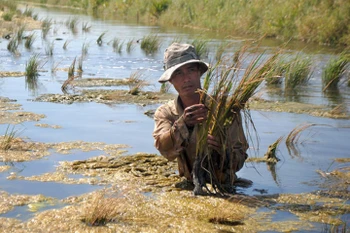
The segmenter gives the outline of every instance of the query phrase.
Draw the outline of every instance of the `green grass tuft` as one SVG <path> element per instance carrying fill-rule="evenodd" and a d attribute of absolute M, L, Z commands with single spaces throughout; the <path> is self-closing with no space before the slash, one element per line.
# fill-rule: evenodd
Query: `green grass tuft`
<path fill-rule="evenodd" d="M 330 60 L 327 64 L 323 71 L 322 76 L 322 81 L 324 86 L 323 91 L 325 91 L 328 89 L 332 89 L 337 88 L 338 84 L 340 80 L 343 76 L 346 76 L 346 73 L 349 67 L 350 61 L 350 54 L 348 53 L 343 53 L 338 57 Z M 347 81 L 350 82 L 350 79 Z"/>
<path fill-rule="evenodd" d="M 150 34 L 145 36 L 141 39 L 141 49 L 147 54 L 153 54 L 159 50 L 160 44 L 160 39 L 158 35 Z"/>

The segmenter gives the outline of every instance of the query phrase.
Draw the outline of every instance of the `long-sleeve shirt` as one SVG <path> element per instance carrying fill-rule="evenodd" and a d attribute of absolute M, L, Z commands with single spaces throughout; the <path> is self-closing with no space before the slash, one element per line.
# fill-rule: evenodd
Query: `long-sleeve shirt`
<path fill-rule="evenodd" d="M 197 126 L 193 127 L 188 127 L 185 123 L 183 117 L 184 110 L 182 106 L 180 97 L 178 95 L 177 99 L 171 101 L 158 107 L 154 115 L 155 125 L 153 133 L 153 136 L 155 140 L 155 146 L 163 156 L 170 160 L 177 159 L 178 163 L 179 175 L 184 176 L 189 180 L 192 180 L 192 169 L 196 154 L 196 134 Z M 227 133 L 229 142 L 228 152 L 233 154 L 235 162 L 233 169 L 236 172 L 241 169 L 247 157 L 246 151 L 248 148 L 248 144 L 243 129 L 240 114 L 229 128 Z"/>

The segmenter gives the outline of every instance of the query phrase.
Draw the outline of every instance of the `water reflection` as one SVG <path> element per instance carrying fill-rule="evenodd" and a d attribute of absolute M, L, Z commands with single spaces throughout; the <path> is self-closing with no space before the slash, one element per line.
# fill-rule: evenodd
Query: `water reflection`
<path fill-rule="evenodd" d="M 277 186 L 280 186 L 280 181 L 277 175 L 276 168 L 276 163 L 267 163 L 268 172 L 269 170 L 271 174 L 273 179 Z"/>
<path fill-rule="evenodd" d="M 25 79 L 25 86 L 26 90 L 29 90 L 30 91 L 32 96 L 37 96 L 39 94 L 38 89 L 39 86 L 38 81 L 38 76 L 32 77 L 30 77 L 26 76 Z"/>

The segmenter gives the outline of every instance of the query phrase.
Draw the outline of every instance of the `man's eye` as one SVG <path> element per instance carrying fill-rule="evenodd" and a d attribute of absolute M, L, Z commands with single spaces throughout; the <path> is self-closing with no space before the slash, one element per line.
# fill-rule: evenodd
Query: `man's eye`
<path fill-rule="evenodd" d="M 176 71 L 175 70 L 174 75 L 179 76 L 177 75 L 181 75 L 181 72 L 180 71 Z"/>

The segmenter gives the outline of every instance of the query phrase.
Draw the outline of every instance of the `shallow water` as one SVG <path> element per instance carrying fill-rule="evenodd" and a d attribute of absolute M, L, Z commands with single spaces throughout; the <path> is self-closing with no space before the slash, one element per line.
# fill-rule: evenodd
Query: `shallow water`
<path fill-rule="evenodd" d="M 36 122 L 25 122 L 15 127 L 21 131 L 21 137 L 26 137 L 33 141 L 54 143 L 80 140 L 90 142 L 102 142 L 110 144 L 128 144 L 127 153 L 133 154 L 139 152 L 158 153 L 154 147 L 152 138 L 153 120 L 144 114 L 145 110 L 154 109 L 159 105 L 144 106 L 129 104 L 108 105 L 95 103 L 74 103 L 69 105 L 52 103 L 35 102 L 31 100 L 43 93 L 62 93 L 60 87 L 67 77 L 67 71 L 58 71 L 53 75 L 50 68 L 59 61 L 59 68 L 68 68 L 75 57 L 81 56 L 82 44 L 88 44 L 88 54 L 83 63 L 83 77 L 96 77 L 125 78 L 137 70 L 143 70 L 145 77 L 150 84 L 149 89 L 158 90 L 160 87 L 157 81 L 162 72 L 162 52 L 174 38 L 182 37 L 190 40 L 194 35 L 173 30 L 167 30 L 152 26 L 128 25 L 122 22 L 93 19 L 84 15 L 78 15 L 80 22 L 88 22 L 92 27 L 91 32 L 72 34 L 64 24 L 65 20 L 75 15 L 71 13 L 35 7 L 34 12 L 38 13 L 40 19 L 51 18 L 55 23 L 47 38 L 49 42 L 54 41 L 54 55 L 51 57 L 45 54 L 45 41 L 41 40 L 39 29 L 33 51 L 27 51 L 24 47 L 20 49 L 21 56 L 15 57 L 6 50 L 7 41 L 0 38 L 0 70 L 5 71 L 24 71 L 25 65 L 32 52 L 39 53 L 43 60 L 47 61 L 43 68 L 46 72 L 40 72 L 38 89 L 32 90 L 26 88 L 24 77 L 0 79 L 0 96 L 16 100 L 22 106 L 23 110 L 47 115 L 39 123 L 62 126 L 58 129 L 35 127 Z M 289 132 L 297 126 L 305 123 L 318 124 L 301 133 L 296 153 L 289 153 L 283 142 L 278 148 L 278 155 L 281 160 L 271 173 L 266 163 L 248 163 L 237 175 L 254 181 L 254 186 L 239 191 L 251 195 L 259 194 L 256 190 L 265 190 L 268 194 L 281 193 L 300 193 L 318 190 L 316 183 L 323 179 L 315 170 L 330 171 L 345 165 L 332 162 L 336 158 L 348 158 L 350 154 L 350 121 L 314 117 L 303 114 L 251 111 L 252 116 L 259 136 L 259 151 L 256 144 L 251 143 L 250 156 L 263 156 L 269 146 L 281 136 L 287 136 Z M 54 170 L 59 161 L 82 159 L 103 154 L 99 151 L 85 152 L 78 151 L 68 155 L 53 154 L 41 160 L 14 164 L 11 170 L 0 173 L 0 188 L 10 193 L 35 194 L 42 194 L 62 199 L 74 195 L 82 194 L 101 187 L 89 185 L 72 185 L 49 182 L 37 182 L 6 179 L 10 172 L 15 171 L 24 176 L 36 175 Z M 263 97 L 273 100 L 296 100 L 300 102 L 335 106 L 341 103 L 350 108 L 350 87 L 341 86 L 338 93 L 329 97 L 322 94 L 321 69 L 331 55 L 331 51 L 323 47 L 318 47 L 311 51 L 307 50 L 307 55 L 314 57 L 317 65 L 309 85 L 300 89 L 296 95 L 287 96 L 280 92 L 270 93 L 264 88 Z M 120 54 L 114 52 L 111 46 L 106 43 L 115 37 L 126 42 L 131 39 L 137 40 L 151 33 L 157 33 L 162 41 L 160 51 L 152 56 L 144 54 L 137 43 L 131 53 L 124 51 Z M 31 214 L 22 208 L 17 208 L 8 214 L 0 216 L 13 217 L 20 213 L 22 219 L 26 219 L 25 214 Z M 107 32 L 104 45 L 100 46 L 96 45 L 96 40 L 103 32 Z M 289 213 L 280 211 L 275 220 L 287 219 L 291 217 Z M 216 44 L 221 38 L 213 38 L 210 49 L 214 51 Z M 67 50 L 63 50 L 63 44 L 67 39 L 71 40 Z M 0 125 L 0 132 L 5 132 L 7 125 Z M 235 42 L 239 45 L 244 39 L 239 37 Z M 266 42 L 266 48 L 275 46 Z M 302 47 L 292 47 L 296 51 Z M 60 37 L 64 40 L 54 40 Z"/>

